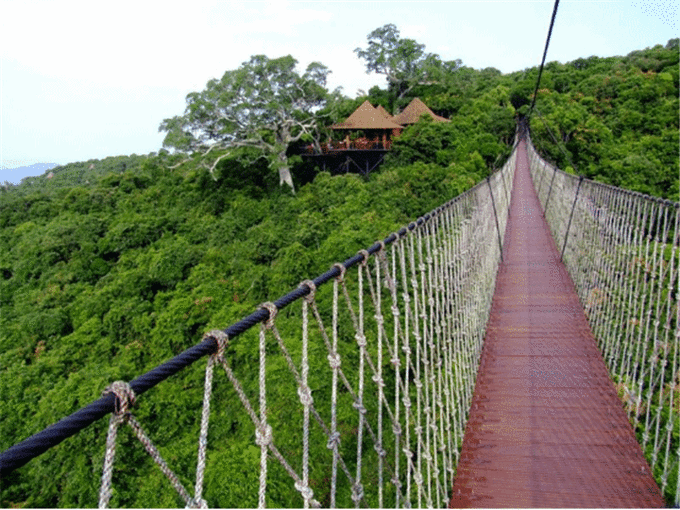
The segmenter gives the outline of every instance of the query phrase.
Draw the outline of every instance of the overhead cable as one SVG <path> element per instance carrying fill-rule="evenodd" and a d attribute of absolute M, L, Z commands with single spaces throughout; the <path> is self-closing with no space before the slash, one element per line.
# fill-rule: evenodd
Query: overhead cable
<path fill-rule="evenodd" d="M 535 90 L 533 96 L 532 102 L 527 118 L 530 118 L 532 112 L 534 108 L 542 74 L 546 58 L 553 28 L 559 4 L 559 0 L 555 0 L 554 6 L 546 42 L 537 80 Z"/>

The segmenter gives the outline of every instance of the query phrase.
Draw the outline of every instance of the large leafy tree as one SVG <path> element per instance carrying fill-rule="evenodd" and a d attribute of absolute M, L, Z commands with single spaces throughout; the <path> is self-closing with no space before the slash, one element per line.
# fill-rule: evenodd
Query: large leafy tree
<path fill-rule="evenodd" d="M 313 139 L 317 131 L 318 123 L 316 112 L 324 106 L 327 98 L 326 81 L 329 70 L 321 64 L 315 62 L 309 65 L 302 76 L 296 70 L 297 62 L 291 55 L 271 60 L 263 55 L 257 55 L 241 65 L 238 69 L 226 72 L 221 79 L 211 79 L 203 91 L 190 93 L 186 98 L 187 104 L 184 115 L 166 119 L 161 124 L 159 130 L 167 132 L 163 145 L 199 157 L 213 175 L 218 162 L 228 155 L 231 148 L 253 148 L 269 161 L 270 167 L 278 171 L 281 185 L 286 184 L 294 189 L 287 152 L 290 145 L 305 136 Z"/>
<path fill-rule="evenodd" d="M 367 73 L 373 72 L 385 75 L 390 90 L 394 92 L 396 99 L 401 99 L 417 85 L 438 81 L 444 73 L 454 71 L 462 65 L 460 60 L 442 62 L 437 54 L 425 53 L 425 46 L 412 39 L 400 38 L 400 32 L 394 24 L 388 24 L 376 29 L 367 36 L 368 44 L 367 48 L 358 48 L 354 50 L 358 57 L 365 60 Z"/>

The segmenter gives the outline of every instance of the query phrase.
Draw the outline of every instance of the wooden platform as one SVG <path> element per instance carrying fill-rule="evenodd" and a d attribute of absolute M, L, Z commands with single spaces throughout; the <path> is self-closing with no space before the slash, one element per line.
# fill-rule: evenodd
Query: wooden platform
<path fill-rule="evenodd" d="M 662 507 L 664 501 L 641 451 L 598 349 L 573 286 L 543 217 L 529 174 L 525 145 L 520 143 L 516 174 L 504 247 L 504 262 L 500 268 L 476 388 L 449 507 Z"/>

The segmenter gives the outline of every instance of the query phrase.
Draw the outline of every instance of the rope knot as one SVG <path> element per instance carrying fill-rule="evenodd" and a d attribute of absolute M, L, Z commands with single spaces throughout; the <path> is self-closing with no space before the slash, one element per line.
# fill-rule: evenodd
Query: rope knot
<path fill-rule="evenodd" d="M 309 289 L 309 294 L 306 295 L 304 299 L 309 303 L 313 302 L 315 298 L 315 294 L 317 289 L 316 285 L 312 280 L 306 279 L 308 280 L 304 280 L 300 283 L 299 287 L 307 286 Z"/>
<path fill-rule="evenodd" d="M 365 415 L 367 412 L 366 408 L 363 406 L 361 402 L 353 402 L 352 406 L 357 410 L 360 414 Z"/>
<path fill-rule="evenodd" d="M 399 369 L 401 364 L 400 361 L 401 360 L 397 357 L 390 359 L 391 364 L 396 368 L 394 369 Z"/>
<path fill-rule="evenodd" d="M 392 313 L 394 317 L 398 317 L 400 314 L 400 312 L 398 306 L 394 305 L 391 308 Z"/>
<path fill-rule="evenodd" d="M 341 367 L 341 359 L 340 355 L 336 353 L 336 354 L 332 355 L 330 353 L 327 357 L 331 369 L 335 370 Z"/>
<path fill-rule="evenodd" d="M 361 348 L 365 348 L 367 345 L 367 341 L 365 336 L 360 334 L 356 334 L 355 337 L 356 342 L 357 340 L 357 345 Z"/>
<path fill-rule="evenodd" d="M 384 317 L 380 314 L 375 314 L 374 317 L 378 325 L 381 326 L 384 324 Z"/>
<path fill-rule="evenodd" d="M 385 384 L 382 378 L 377 374 L 373 376 L 372 375 L 372 380 L 380 387 L 385 387 Z"/>
<path fill-rule="evenodd" d="M 302 386 L 298 388 L 298 393 L 301 403 L 305 406 L 311 406 L 313 403 L 313 398 L 311 393 L 311 389 L 307 386 Z"/>
<path fill-rule="evenodd" d="M 336 264 L 333 264 L 332 268 L 338 268 L 340 272 L 339 276 L 335 277 L 338 282 L 344 282 L 344 277 L 347 270 L 345 266 L 343 264 L 339 263 L 334 263 Z"/>
<path fill-rule="evenodd" d="M 274 303 L 270 302 L 266 302 L 262 304 L 261 303 L 260 308 L 266 309 L 269 313 L 269 317 L 264 324 L 266 329 L 273 329 L 276 316 L 278 312 L 278 309 Z"/>
<path fill-rule="evenodd" d="M 336 431 L 336 432 L 332 433 L 329 439 L 327 444 L 327 448 L 332 450 L 333 449 L 337 446 L 339 447 L 340 443 L 340 433 Z"/>
<path fill-rule="evenodd" d="M 207 501 L 205 499 L 199 498 L 198 499 L 192 498 L 189 502 L 185 508 L 190 509 L 205 509 L 209 508 Z"/>
<path fill-rule="evenodd" d="M 265 423 L 260 426 L 255 430 L 256 438 L 256 444 L 261 447 L 264 446 L 268 447 L 272 443 L 273 439 L 273 434 L 271 426 Z"/>
<path fill-rule="evenodd" d="M 383 449 L 381 445 L 380 444 L 376 444 L 375 443 L 374 448 L 378 455 L 382 458 L 386 458 L 387 456 L 387 451 Z"/>
<path fill-rule="evenodd" d="M 224 355 L 224 351 L 228 343 L 229 337 L 224 331 L 220 330 L 212 330 L 204 335 L 203 340 L 211 338 L 215 340 L 217 344 L 217 349 L 215 355 L 218 359 L 223 359 Z"/>
<path fill-rule="evenodd" d="M 313 498 L 314 494 L 312 489 L 308 486 L 304 485 L 301 483 L 295 482 L 294 486 L 306 501 L 310 501 Z"/>
<path fill-rule="evenodd" d="M 130 407 L 134 405 L 136 400 L 136 395 L 128 383 L 123 381 L 115 381 L 105 388 L 103 395 L 110 393 L 113 393 L 116 398 L 115 401 L 115 414 L 120 415 L 127 414 Z"/>
<path fill-rule="evenodd" d="M 353 485 L 352 490 L 352 495 L 351 497 L 354 502 L 358 504 L 358 502 L 362 500 L 364 496 L 364 493 L 363 486 L 359 483 Z"/>

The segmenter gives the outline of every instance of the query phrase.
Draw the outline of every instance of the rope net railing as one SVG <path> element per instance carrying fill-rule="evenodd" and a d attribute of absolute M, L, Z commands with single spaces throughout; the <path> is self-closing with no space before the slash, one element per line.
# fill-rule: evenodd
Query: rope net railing
<path fill-rule="evenodd" d="M 573 281 L 605 361 L 648 461 L 667 500 L 680 504 L 680 479 L 678 475 L 680 460 L 679 422 L 680 400 L 678 347 L 680 336 L 678 302 L 679 278 L 680 204 L 584 179 L 561 171 L 541 158 L 529 141 L 527 145 L 533 182 L 555 241 Z"/>
<path fill-rule="evenodd" d="M 207 507 L 212 502 L 204 481 L 210 474 L 210 456 L 225 445 L 209 443 L 209 431 L 220 427 L 220 422 L 210 423 L 211 409 L 228 399 L 239 399 L 242 411 L 238 424 L 248 424 L 250 446 L 259 452 L 241 466 L 245 473 L 260 472 L 251 500 L 233 502 L 234 506 L 375 507 L 445 506 L 448 502 L 474 386 L 502 248 L 515 169 L 516 151 L 501 170 L 461 195 L 314 279 L 301 282 L 299 288 L 273 303 L 268 303 L 235 326 L 207 333 L 202 342 L 172 360 L 129 383 L 118 381 L 107 387 L 102 398 L 34 436 L 0 454 L 0 471 L 7 473 L 111 411 L 98 506 L 121 505 L 115 487 L 116 449 L 132 447 L 118 432 L 127 424 L 175 489 L 179 498 L 186 507 Z M 138 395 L 205 355 L 209 355 L 205 373 L 204 394 L 195 473 L 175 472 L 160 452 L 168 450 L 168 445 L 156 447 L 163 439 L 146 432 L 132 410 Z M 221 491 L 229 491 L 229 480 L 220 480 Z M 195 474 L 193 493 L 188 489 Z"/>

